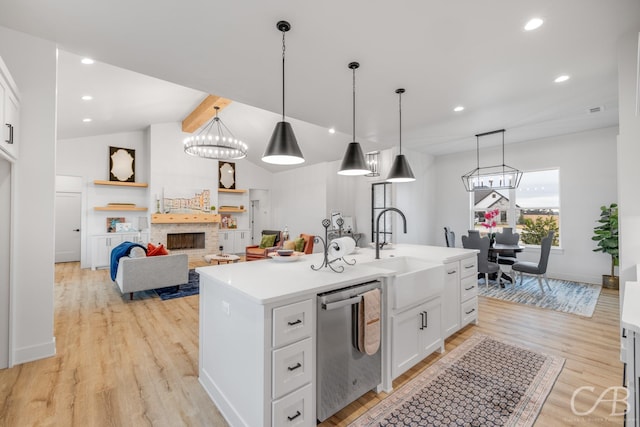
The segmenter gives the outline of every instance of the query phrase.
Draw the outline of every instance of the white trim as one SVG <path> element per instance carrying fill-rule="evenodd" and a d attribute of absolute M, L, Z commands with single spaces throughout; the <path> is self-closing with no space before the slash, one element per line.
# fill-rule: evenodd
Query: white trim
<path fill-rule="evenodd" d="M 56 341 L 55 337 L 52 337 L 51 341 L 44 343 L 21 348 L 15 350 L 13 363 L 20 364 L 29 362 L 53 356 L 56 354 Z"/>

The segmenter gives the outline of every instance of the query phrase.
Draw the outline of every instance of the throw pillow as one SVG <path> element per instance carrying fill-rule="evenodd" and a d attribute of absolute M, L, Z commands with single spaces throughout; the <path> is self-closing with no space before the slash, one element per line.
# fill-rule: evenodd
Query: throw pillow
<path fill-rule="evenodd" d="M 283 249 L 288 250 L 295 250 L 295 242 L 292 240 L 286 240 L 283 245 Z"/>
<path fill-rule="evenodd" d="M 305 239 L 301 237 L 294 239 L 295 249 L 295 251 L 299 252 L 303 252 L 304 250 L 305 243 Z"/>
<path fill-rule="evenodd" d="M 162 243 L 157 246 L 153 245 L 154 244 L 149 243 L 148 246 L 147 256 L 153 256 L 168 255 L 168 252 Z"/>
<path fill-rule="evenodd" d="M 263 249 L 273 247 L 275 242 L 276 236 L 275 234 L 271 235 L 263 235 L 261 241 L 259 245 L 259 248 Z"/>
<path fill-rule="evenodd" d="M 137 246 L 130 249 L 129 256 L 131 258 L 141 258 L 146 257 L 146 253 L 144 249 L 140 247 Z"/>

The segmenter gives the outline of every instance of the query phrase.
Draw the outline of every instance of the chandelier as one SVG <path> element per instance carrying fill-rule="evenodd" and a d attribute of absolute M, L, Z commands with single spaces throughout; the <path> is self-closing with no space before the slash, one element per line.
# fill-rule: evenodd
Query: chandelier
<path fill-rule="evenodd" d="M 487 190 L 514 189 L 518 188 L 523 173 L 519 170 L 509 166 L 504 163 L 504 129 L 501 129 L 475 135 L 477 142 L 477 167 L 461 177 L 466 191 L 471 192 L 478 190 Z M 498 133 L 502 133 L 502 164 L 493 166 L 480 167 L 479 162 L 479 138 Z"/>
<path fill-rule="evenodd" d="M 190 136 L 184 139 L 184 150 L 186 154 L 210 159 L 231 160 L 238 160 L 246 157 L 248 148 L 246 144 L 236 138 L 218 116 L 219 106 L 214 106 L 216 116 L 195 135 Z"/>

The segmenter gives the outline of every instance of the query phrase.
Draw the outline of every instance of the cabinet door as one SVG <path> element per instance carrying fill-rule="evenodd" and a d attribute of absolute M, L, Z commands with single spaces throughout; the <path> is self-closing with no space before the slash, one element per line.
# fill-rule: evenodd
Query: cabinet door
<path fill-rule="evenodd" d="M 392 317 L 392 378 L 394 379 L 413 366 L 421 360 L 421 349 L 420 336 L 423 316 L 422 315 L 422 306 L 420 306 L 396 315 Z"/>
<path fill-rule="evenodd" d="M 443 336 L 445 339 L 460 329 L 460 270 L 460 263 L 457 261 L 445 264 L 445 281 L 443 293 L 443 306 L 446 307 L 442 316 L 442 326 Z"/>
<path fill-rule="evenodd" d="M 110 266 L 110 260 L 111 250 L 116 246 L 124 241 L 123 236 L 114 233 L 114 236 L 94 236 L 93 241 L 92 260 L 91 267 L 94 271 L 97 268 Z"/>
<path fill-rule="evenodd" d="M 421 355 L 421 359 L 429 355 L 441 347 L 442 343 L 441 330 L 441 300 L 437 298 L 420 306 L 421 314 L 420 339 Z"/>
<path fill-rule="evenodd" d="M 18 101 L 13 92 L 8 82 L 3 79 L 0 74 L 0 106 L 0 124 L 2 127 L 0 143 L 0 147 L 12 157 L 16 160 L 18 156 L 19 108 Z"/>
<path fill-rule="evenodd" d="M 218 245 L 223 247 L 222 251 L 225 253 L 234 253 L 235 251 L 234 245 L 234 241 L 229 231 L 223 231 L 218 233 Z"/>
<path fill-rule="evenodd" d="M 249 244 L 250 239 L 249 238 L 249 234 L 250 234 L 249 230 L 236 230 L 234 233 L 235 237 L 234 242 L 234 246 L 235 250 L 234 253 L 244 253 L 246 248 Z"/>

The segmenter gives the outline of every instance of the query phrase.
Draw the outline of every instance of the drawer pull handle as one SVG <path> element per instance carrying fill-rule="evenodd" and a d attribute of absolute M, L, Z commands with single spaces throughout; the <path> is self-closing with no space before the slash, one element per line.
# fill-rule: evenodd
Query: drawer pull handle
<path fill-rule="evenodd" d="M 302 367 L 301 363 L 298 362 L 297 364 L 292 367 L 288 367 L 286 368 L 290 371 L 293 371 L 301 367 Z"/>
<path fill-rule="evenodd" d="M 456 272 L 456 270 L 453 270 L 448 272 L 446 273 L 450 275 L 452 274 L 455 274 Z"/>
<path fill-rule="evenodd" d="M 14 140 L 13 134 L 14 130 L 14 126 L 12 124 L 6 123 L 6 125 L 9 129 L 9 139 L 4 141 L 9 144 L 13 144 L 14 143 L 13 138 Z"/>
<path fill-rule="evenodd" d="M 294 326 L 294 325 L 302 323 L 302 320 L 301 319 L 297 319 L 296 321 L 291 322 L 287 322 L 289 326 Z"/>
<path fill-rule="evenodd" d="M 473 264 L 465 266 L 465 270 L 466 269 L 474 268 L 475 266 L 475 264 Z"/>
<path fill-rule="evenodd" d="M 467 291 L 471 290 L 475 288 L 475 285 L 472 286 L 468 288 L 465 288 L 466 292 Z"/>
<path fill-rule="evenodd" d="M 469 312 L 465 312 L 466 315 L 468 315 L 474 312 L 475 310 L 475 308 L 471 309 Z"/>
<path fill-rule="evenodd" d="M 627 338 L 627 335 L 626 330 L 624 327 L 622 330 L 622 338 Z"/>
<path fill-rule="evenodd" d="M 300 411 L 296 411 L 296 414 L 292 416 L 287 416 L 288 420 L 291 421 L 292 421 L 298 417 L 301 416 L 301 412 Z"/>

